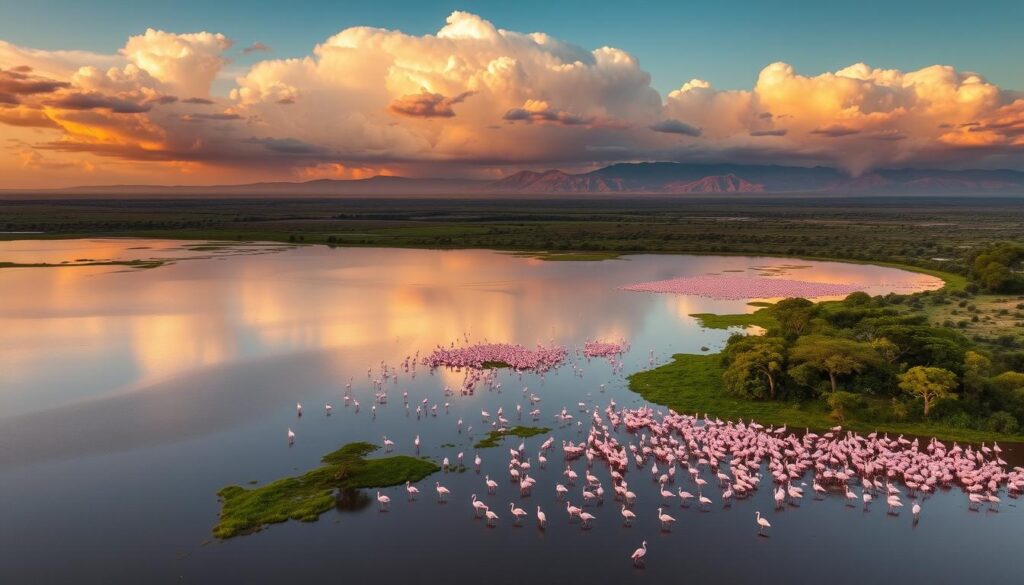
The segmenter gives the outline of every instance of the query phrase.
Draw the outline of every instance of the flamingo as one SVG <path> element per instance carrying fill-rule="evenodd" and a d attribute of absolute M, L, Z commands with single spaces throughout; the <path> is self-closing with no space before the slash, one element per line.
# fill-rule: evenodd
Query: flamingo
<path fill-rule="evenodd" d="M 325 411 L 327 416 L 331 415 L 333 409 L 332 405 L 328 403 L 329 404 L 325 404 Z"/>
<path fill-rule="evenodd" d="M 710 505 L 712 502 L 710 499 L 702 495 L 702 494 L 699 489 L 698 498 L 699 502 L 702 508 L 702 509 L 706 506 Z"/>
<path fill-rule="evenodd" d="M 377 495 L 376 498 L 380 506 L 380 511 L 384 511 L 390 502 L 390 498 L 386 495 L 382 495 L 380 491 L 377 491 Z"/>
<path fill-rule="evenodd" d="M 759 535 L 763 535 L 763 531 L 767 528 L 771 528 L 770 522 L 766 519 L 762 517 L 760 511 L 756 511 L 756 520 L 759 527 Z"/>
<path fill-rule="evenodd" d="M 624 519 L 624 523 L 626 526 L 630 526 L 632 522 L 635 518 L 635 513 L 627 509 L 625 505 L 622 505 L 621 509 L 621 513 Z"/>
<path fill-rule="evenodd" d="M 669 515 L 663 513 L 663 509 L 659 507 L 658 510 L 658 517 L 661 524 L 663 530 L 669 530 L 671 523 L 675 523 L 676 519 Z"/>
<path fill-rule="evenodd" d="M 297 403 L 296 406 L 297 416 L 301 417 L 302 415 L 302 407 L 301 403 Z"/>
<path fill-rule="evenodd" d="M 489 478 L 489 475 L 485 475 L 485 482 L 487 489 L 488 493 L 493 494 L 495 493 L 498 486 L 497 482 Z"/>
<path fill-rule="evenodd" d="M 295 434 L 291 428 L 288 428 L 287 432 L 287 436 L 289 444 L 293 444 L 295 439 Z"/>
<path fill-rule="evenodd" d="M 522 517 L 526 516 L 527 512 L 521 508 L 516 508 L 514 503 L 510 503 L 510 510 L 513 515 L 515 519 L 515 523 L 518 524 Z"/>
<path fill-rule="evenodd" d="M 496 513 L 488 509 L 485 513 L 488 525 L 493 525 L 499 518 Z"/>
<path fill-rule="evenodd" d="M 590 521 L 596 519 L 596 517 L 587 512 L 583 512 L 579 515 L 582 522 L 581 528 L 590 528 Z"/>
<path fill-rule="evenodd" d="M 450 492 L 447 488 L 443 486 L 438 482 L 436 482 L 436 489 L 438 496 L 439 501 L 443 502 L 450 493 Z"/>
<path fill-rule="evenodd" d="M 921 511 L 921 507 L 919 503 L 915 502 L 912 507 L 912 514 L 916 522 L 919 518 L 919 516 Z"/>
<path fill-rule="evenodd" d="M 406 489 L 408 496 L 409 500 L 414 500 L 419 493 L 419 489 L 414 486 L 412 486 L 410 481 L 406 481 Z"/>
<path fill-rule="evenodd" d="M 678 496 L 680 499 L 680 505 L 685 506 L 689 503 L 687 502 L 695 496 L 687 491 L 683 491 L 681 487 L 678 490 Z"/>
<path fill-rule="evenodd" d="M 643 541 L 641 547 L 635 550 L 631 556 L 631 560 L 635 566 L 640 566 L 644 564 L 647 551 L 647 542 Z"/>
<path fill-rule="evenodd" d="M 580 508 L 571 505 L 571 502 L 567 502 L 566 508 L 570 521 L 574 517 L 579 516 L 581 512 Z"/>
<path fill-rule="evenodd" d="M 546 515 L 541 509 L 539 505 L 537 507 L 536 515 L 539 527 L 544 528 L 547 522 Z"/>
<path fill-rule="evenodd" d="M 385 452 L 390 452 L 394 447 L 394 442 L 390 440 L 385 436 L 383 438 L 384 448 L 385 446 Z"/>
<path fill-rule="evenodd" d="M 484 513 L 490 509 L 483 501 L 477 499 L 476 494 L 472 494 L 471 500 L 475 515 L 478 516 Z"/>
<path fill-rule="evenodd" d="M 1002 501 L 995 495 L 990 493 L 986 496 L 989 503 L 990 509 L 998 509 L 999 505 Z"/>
<path fill-rule="evenodd" d="M 414 441 L 414 445 L 415 449 L 418 453 L 419 450 L 420 444 L 420 438 L 418 434 L 415 437 Z"/>

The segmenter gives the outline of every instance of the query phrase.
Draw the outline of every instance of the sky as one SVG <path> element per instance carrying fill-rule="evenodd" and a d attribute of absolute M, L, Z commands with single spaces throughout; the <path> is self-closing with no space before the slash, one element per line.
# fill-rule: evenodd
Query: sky
<path fill-rule="evenodd" d="M 618 161 L 665 160 L 836 166 L 856 175 L 881 167 L 1024 168 L 1024 34 L 1024 3 L 1011 1 L 945 2 L 650 2 L 358 2 L 178 1 L 173 3 L 0 0 L 0 188 L 120 183 L 198 184 L 324 178 L 358 178 L 375 175 L 499 177 L 523 168 L 583 170 Z"/>

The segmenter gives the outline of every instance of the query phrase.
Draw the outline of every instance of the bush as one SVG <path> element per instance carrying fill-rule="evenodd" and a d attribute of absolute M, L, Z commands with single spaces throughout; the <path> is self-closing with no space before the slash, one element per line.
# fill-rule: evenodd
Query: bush
<path fill-rule="evenodd" d="M 1005 411 L 998 411 L 989 417 L 987 424 L 989 430 L 1005 434 L 1015 434 L 1019 428 L 1019 423 L 1013 415 Z"/>
<path fill-rule="evenodd" d="M 846 413 L 849 411 L 857 408 L 863 404 L 863 398 L 859 395 L 854 393 L 842 391 L 829 392 L 826 398 L 826 402 L 831 409 L 831 416 L 839 421 L 844 420 Z"/>
<path fill-rule="evenodd" d="M 905 421 L 909 413 L 907 406 L 905 403 L 895 398 L 891 399 L 891 414 L 894 420 L 900 422 Z"/>
<path fill-rule="evenodd" d="M 948 426 L 959 429 L 971 429 L 976 427 L 974 418 L 965 412 L 957 412 L 947 416 L 943 419 Z"/>

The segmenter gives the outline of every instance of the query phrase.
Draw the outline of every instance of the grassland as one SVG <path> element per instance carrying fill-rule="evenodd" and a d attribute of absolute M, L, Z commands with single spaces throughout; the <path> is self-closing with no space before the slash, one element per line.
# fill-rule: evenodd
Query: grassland
<path fill-rule="evenodd" d="M 280 479 L 266 485 L 248 489 L 235 485 L 224 487 L 217 493 L 222 505 L 219 520 L 212 530 L 215 537 L 225 539 L 259 530 L 268 525 L 293 519 L 303 521 L 315 521 L 323 513 L 335 507 L 337 490 L 383 487 L 418 481 L 441 469 L 432 462 L 407 456 L 394 456 L 377 459 L 365 459 L 367 455 L 379 447 L 363 442 L 348 444 L 322 458 L 323 465 L 300 476 Z"/>
<path fill-rule="evenodd" d="M 721 355 L 717 354 L 706 355 L 676 354 L 670 363 L 651 370 L 635 373 L 629 377 L 629 387 L 645 399 L 668 407 L 679 413 L 704 415 L 725 420 L 755 420 L 761 424 L 820 430 L 834 426 L 838 421 L 831 414 L 823 401 L 795 402 L 791 401 L 745 400 L 728 395 L 723 391 Z M 856 413 L 848 413 L 841 422 L 844 428 L 862 432 L 873 431 L 931 437 L 947 440 L 976 442 L 996 440 L 1003 441 L 1024 441 L 1024 436 L 1003 434 L 967 429 L 958 429 L 935 423 L 874 422 L 857 418 Z"/>
<path fill-rule="evenodd" d="M 967 250 L 993 242 L 1024 240 L 1020 198 L 844 197 L 821 198 L 774 196 L 589 198 L 584 196 L 494 199 L 394 199 L 106 200 L 0 201 L 0 231 L 40 231 L 44 234 L 0 234 L 0 239 L 124 236 L 237 241 L 273 241 L 340 246 L 436 248 L 484 248 L 524 253 L 546 260 L 595 260 L 642 252 L 712 254 L 770 255 L 812 259 L 837 259 L 959 274 L 965 273 L 963 258 Z M 950 279 L 949 287 L 962 287 L 964 282 Z"/>
<path fill-rule="evenodd" d="M 988 340 L 1011 339 L 1024 337 L 1024 296 L 979 294 L 959 302 L 939 304 L 925 304 L 922 310 L 928 317 L 929 322 L 936 326 L 955 327 L 961 329 L 970 336 L 978 336 Z"/>

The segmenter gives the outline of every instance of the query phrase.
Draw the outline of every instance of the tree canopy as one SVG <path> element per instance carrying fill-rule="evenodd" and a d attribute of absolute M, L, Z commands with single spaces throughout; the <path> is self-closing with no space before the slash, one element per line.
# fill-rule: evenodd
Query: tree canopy
<path fill-rule="evenodd" d="M 989 292 L 1007 293 L 1024 291 L 1024 275 L 1021 271 L 1021 266 L 1024 261 L 1024 245 L 1012 242 L 1003 242 L 978 250 L 969 257 L 970 278 L 983 289 Z"/>
<path fill-rule="evenodd" d="M 924 416 L 927 417 L 931 406 L 936 399 L 952 396 L 958 382 L 955 373 L 942 368 L 923 366 L 915 366 L 899 376 L 899 386 L 903 391 L 921 398 L 924 406 Z"/>
<path fill-rule="evenodd" d="M 790 362 L 795 365 L 790 368 L 791 375 L 806 380 L 808 371 L 827 374 L 832 392 L 838 391 L 838 377 L 864 371 L 868 367 L 881 361 L 880 357 L 871 344 L 843 338 L 820 335 L 808 335 L 799 338 L 790 351 Z"/>
<path fill-rule="evenodd" d="M 785 353 L 783 340 L 772 337 L 733 337 L 725 352 L 725 360 L 727 367 L 723 374 L 723 382 L 726 392 L 739 396 L 751 398 L 776 398 L 779 377 L 784 373 Z"/>

